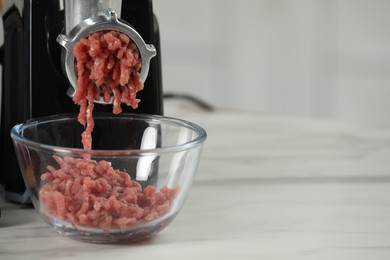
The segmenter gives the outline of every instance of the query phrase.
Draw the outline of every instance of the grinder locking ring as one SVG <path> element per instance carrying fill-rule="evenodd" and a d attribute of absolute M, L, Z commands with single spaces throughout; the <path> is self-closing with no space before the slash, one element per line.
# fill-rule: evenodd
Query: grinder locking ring
<path fill-rule="evenodd" d="M 132 27 L 118 18 L 116 13 L 111 8 L 101 15 L 89 18 L 82 21 L 71 30 L 68 35 L 60 34 L 57 38 L 57 42 L 64 47 L 61 58 L 64 72 L 68 78 L 70 85 L 67 95 L 73 98 L 76 92 L 77 86 L 77 80 L 75 68 L 75 58 L 73 52 L 74 45 L 81 39 L 95 32 L 106 30 L 114 30 L 125 34 L 133 40 L 137 47 L 141 60 L 140 80 L 145 83 L 149 69 L 150 61 L 156 54 L 156 48 L 151 44 L 146 44 L 138 32 Z M 105 102 L 101 93 L 99 100 L 95 103 L 106 104 L 111 104 L 113 101 L 113 97 L 109 102 Z"/>

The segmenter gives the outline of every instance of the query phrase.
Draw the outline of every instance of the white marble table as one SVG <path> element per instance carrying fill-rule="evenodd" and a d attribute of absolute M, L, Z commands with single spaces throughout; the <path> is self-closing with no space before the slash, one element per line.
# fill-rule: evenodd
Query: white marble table
<path fill-rule="evenodd" d="M 181 117 L 200 124 L 208 131 L 208 137 L 196 179 L 185 207 L 173 223 L 152 240 L 132 245 L 102 245 L 79 242 L 58 235 L 46 226 L 33 209 L 1 202 L 2 214 L 0 221 L 0 259 L 200 259 L 351 259 L 356 260 L 363 259 L 390 260 L 390 129 L 372 129 L 329 122 L 297 118 L 288 118 L 220 109 L 211 113 L 194 110 L 180 104 L 174 108 L 168 106 L 166 114 Z"/>

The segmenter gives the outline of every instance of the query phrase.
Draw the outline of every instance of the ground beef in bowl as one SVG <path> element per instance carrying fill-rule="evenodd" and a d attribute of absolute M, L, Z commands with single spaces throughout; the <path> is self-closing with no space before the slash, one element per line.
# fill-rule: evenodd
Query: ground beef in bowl
<path fill-rule="evenodd" d="M 47 167 L 48 171 L 41 176 L 41 180 L 45 182 L 39 193 L 41 209 L 52 216 L 71 223 L 75 226 L 82 226 L 86 227 L 99 228 L 105 231 L 118 228 L 122 230 L 134 225 L 140 224 L 157 219 L 168 212 L 178 192 L 178 187 L 173 188 L 169 188 L 165 186 L 158 191 L 154 186 L 150 185 L 142 189 L 139 183 L 131 179 L 127 173 L 113 168 L 110 162 L 104 160 L 98 161 L 86 159 L 54 156 L 54 158 L 59 165 L 59 169 L 52 166 Z"/>

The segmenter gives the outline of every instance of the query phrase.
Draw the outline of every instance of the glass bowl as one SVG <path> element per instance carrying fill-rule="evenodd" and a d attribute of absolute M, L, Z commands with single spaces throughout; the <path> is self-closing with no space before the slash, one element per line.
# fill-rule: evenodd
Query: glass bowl
<path fill-rule="evenodd" d="M 77 120 L 77 116 L 68 114 L 51 116 L 34 119 L 14 126 L 11 133 L 22 174 L 34 206 L 46 223 L 62 234 L 78 240 L 105 243 L 128 242 L 150 238 L 167 226 L 181 210 L 191 187 L 199 162 L 203 145 L 207 136 L 205 130 L 196 124 L 179 119 L 152 115 L 132 114 L 108 115 L 95 113 L 94 117 L 95 125 L 92 134 L 93 150 L 83 150 L 80 137 L 84 129 Z"/>

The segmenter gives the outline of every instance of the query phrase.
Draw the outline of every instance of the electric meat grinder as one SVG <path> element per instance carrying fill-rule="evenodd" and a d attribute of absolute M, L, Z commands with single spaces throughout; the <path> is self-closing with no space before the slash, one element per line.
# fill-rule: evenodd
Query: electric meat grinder
<path fill-rule="evenodd" d="M 79 107 L 75 105 L 71 98 L 75 90 L 74 61 L 71 50 L 72 45 L 79 39 L 93 32 L 103 30 L 117 30 L 129 36 L 136 44 L 142 60 L 141 78 L 144 82 L 144 89 L 136 95 L 142 100 L 136 111 L 124 105 L 123 112 L 154 114 L 163 114 L 162 95 L 161 62 L 158 24 L 153 12 L 152 0 L 49 0 L 15 0 L 13 1 L 0 1 L 3 16 L 4 36 L 4 43 L 1 47 L 0 56 L 2 67 L 1 98 L 1 131 L 0 182 L 7 200 L 28 204 L 29 199 L 18 164 L 10 135 L 11 128 L 16 124 L 25 120 L 42 116 L 66 113 L 78 113 Z M 95 110 L 99 112 L 110 112 L 112 108 L 104 102 L 96 102 Z"/>

